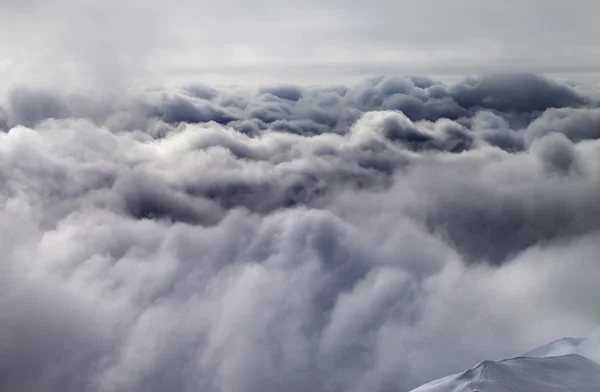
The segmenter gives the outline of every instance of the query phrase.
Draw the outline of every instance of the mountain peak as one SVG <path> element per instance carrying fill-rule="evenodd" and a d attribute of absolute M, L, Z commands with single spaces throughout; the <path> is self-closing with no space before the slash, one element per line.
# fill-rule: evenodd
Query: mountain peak
<path fill-rule="evenodd" d="M 578 354 L 568 354 L 566 355 L 542 358 L 520 357 L 498 361 L 483 361 L 478 365 L 462 373 L 431 382 L 416 389 L 412 392 L 566 392 L 600 392 L 600 365 Z"/>

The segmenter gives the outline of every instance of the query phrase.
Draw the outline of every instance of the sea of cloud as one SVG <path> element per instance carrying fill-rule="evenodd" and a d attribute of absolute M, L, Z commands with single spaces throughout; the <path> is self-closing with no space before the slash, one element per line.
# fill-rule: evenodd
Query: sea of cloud
<path fill-rule="evenodd" d="M 600 109 L 597 99 L 581 86 L 563 84 L 535 75 L 494 75 L 468 78 L 451 86 L 423 77 L 380 77 L 352 86 L 308 87 L 281 85 L 259 89 L 190 87 L 139 91 L 112 97 L 88 93 L 19 88 L 11 91 L 0 113 L 0 390 L 37 392 L 203 391 L 208 392 L 402 392 L 484 360 L 516 355 L 561 336 L 586 334 L 600 323 Z"/>

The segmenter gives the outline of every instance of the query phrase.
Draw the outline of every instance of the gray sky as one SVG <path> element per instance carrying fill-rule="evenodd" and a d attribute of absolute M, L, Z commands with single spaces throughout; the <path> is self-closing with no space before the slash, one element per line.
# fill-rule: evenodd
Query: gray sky
<path fill-rule="evenodd" d="M 129 0 L 120 1 L 60 0 L 49 2 L 38 0 L 1 0 L 0 5 L 0 43 L 3 53 L 0 63 L 4 83 L 51 83 L 77 87 L 83 82 L 110 87 L 140 83 L 177 81 L 194 78 L 216 83 L 252 84 L 279 81 L 302 83 L 345 82 L 366 74 L 385 73 L 438 74 L 467 74 L 492 71 L 578 71 L 594 69 L 600 65 L 600 51 L 595 42 L 600 33 L 596 20 L 600 10 L 600 4 L 591 0 L 558 1 L 552 0 L 504 1 L 446 0 L 305 1 L 231 0 L 198 2 L 186 0 L 168 2 Z"/>

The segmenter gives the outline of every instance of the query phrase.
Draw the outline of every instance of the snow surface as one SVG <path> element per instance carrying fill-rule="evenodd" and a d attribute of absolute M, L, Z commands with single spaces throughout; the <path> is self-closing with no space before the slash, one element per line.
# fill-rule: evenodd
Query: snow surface
<path fill-rule="evenodd" d="M 573 354 L 568 355 L 540 358 L 521 357 L 499 361 L 485 361 L 475 367 L 464 372 L 431 382 L 412 391 L 415 392 L 600 392 L 600 365 L 580 355 Z"/>
<path fill-rule="evenodd" d="M 585 341 L 585 338 L 578 338 L 566 337 L 537 348 L 526 353 L 522 356 L 528 357 L 541 358 L 554 356 L 558 356 L 570 354 L 580 354 L 579 349 L 580 345 Z"/>
<path fill-rule="evenodd" d="M 578 354 L 600 364 L 600 331 L 596 331 L 595 333 L 586 338 L 563 338 L 535 349 L 523 355 L 523 356 L 540 358 L 563 355 L 570 354 Z"/>

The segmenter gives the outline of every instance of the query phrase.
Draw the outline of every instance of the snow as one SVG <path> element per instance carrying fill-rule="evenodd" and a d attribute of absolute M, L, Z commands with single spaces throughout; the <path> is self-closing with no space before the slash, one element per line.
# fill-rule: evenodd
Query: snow
<path fill-rule="evenodd" d="M 471 369 L 464 372 L 431 382 L 412 391 L 413 392 L 600 392 L 600 365 L 580 355 L 573 354 L 541 358 L 520 357 L 499 361 L 485 361 Z M 565 344 L 569 344 L 569 341 L 560 341 Z"/>
<path fill-rule="evenodd" d="M 597 331 L 586 338 L 563 338 L 528 352 L 523 356 L 540 358 L 570 354 L 578 354 L 600 364 L 600 331 Z"/>
<path fill-rule="evenodd" d="M 474 367 L 462 373 L 453 375 L 431 382 L 411 391 L 414 392 L 600 392 L 600 329 L 586 338 L 565 337 L 530 351 L 520 357 L 498 361 L 485 361 Z"/>
<path fill-rule="evenodd" d="M 578 338 L 566 337 L 537 348 L 524 354 L 523 356 L 528 357 L 541 358 L 554 356 L 558 356 L 570 354 L 579 354 L 578 349 L 581 344 L 585 339 L 583 338 Z"/>

